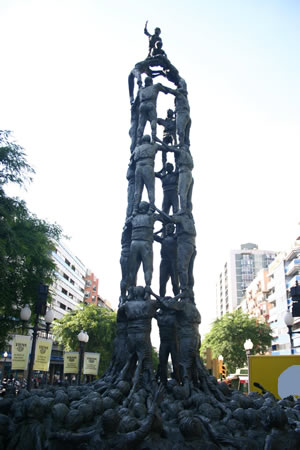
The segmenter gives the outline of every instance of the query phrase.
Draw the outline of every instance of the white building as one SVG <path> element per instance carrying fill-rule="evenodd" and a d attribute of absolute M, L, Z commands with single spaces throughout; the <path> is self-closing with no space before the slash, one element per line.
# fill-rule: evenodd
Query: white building
<path fill-rule="evenodd" d="M 85 282 L 87 272 L 87 269 L 80 259 L 73 255 L 65 245 L 60 242 L 55 244 L 56 248 L 52 255 L 54 261 L 57 267 L 56 272 L 56 282 L 51 286 L 50 290 L 53 298 L 52 307 L 55 313 L 55 319 L 61 319 L 65 313 L 78 308 L 84 302 Z"/>
<path fill-rule="evenodd" d="M 300 282 L 300 240 L 297 240 L 290 250 L 286 253 L 282 253 L 269 267 L 269 276 L 270 280 L 268 285 L 269 293 L 267 298 L 268 302 L 272 303 L 273 307 L 270 312 L 269 322 L 273 332 L 272 351 L 272 355 L 282 355 L 291 353 L 290 340 L 288 333 L 288 329 L 284 321 L 284 316 L 289 307 L 291 312 L 292 301 L 290 294 L 290 289 L 296 285 L 296 281 Z M 300 353 L 300 335 L 295 333 L 294 338 L 294 353 Z M 294 318 L 293 331 L 300 331 L 300 318 Z"/>
<path fill-rule="evenodd" d="M 261 269 L 268 267 L 271 262 L 276 258 L 276 251 L 259 250 L 256 244 L 249 243 L 243 244 L 239 250 L 231 250 L 217 281 L 216 292 L 216 311 L 218 319 L 227 313 L 234 311 L 240 304 L 245 294 L 247 288 Z"/>

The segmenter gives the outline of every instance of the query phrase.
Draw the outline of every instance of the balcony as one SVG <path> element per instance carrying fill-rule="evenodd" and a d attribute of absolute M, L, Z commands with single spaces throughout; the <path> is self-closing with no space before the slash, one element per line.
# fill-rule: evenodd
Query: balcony
<path fill-rule="evenodd" d="M 295 259 L 285 268 L 286 276 L 291 276 L 296 274 L 300 272 L 300 259 Z"/>
<path fill-rule="evenodd" d="M 273 293 L 268 296 L 267 295 L 266 301 L 269 303 L 276 302 L 276 295 L 274 291 Z"/>
<path fill-rule="evenodd" d="M 296 275 L 286 284 L 286 288 L 289 289 L 297 284 L 296 283 L 297 280 L 300 285 L 300 275 Z"/>

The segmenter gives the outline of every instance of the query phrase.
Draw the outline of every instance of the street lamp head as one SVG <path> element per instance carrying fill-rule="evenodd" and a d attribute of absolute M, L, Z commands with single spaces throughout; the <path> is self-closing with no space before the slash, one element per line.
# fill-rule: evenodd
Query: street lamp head
<path fill-rule="evenodd" d="M 28 304 L 26 304 L 25 307 L 22 308 L 20 312 L 20 317 L 22 321 L 28 321 L 30 319 L 31 315 L 31 310 Z"/>
<path fill-rule="evenodd" d="M 224 359 L 222 355 L 219 355 L 218 358 L 219 361 L 223 361 L 223 359 Z"/>
<path fill-rule="evenodd" d="M 8 353 L 6 350 L 3 354 L 3 357 L 6 358 L 8 357 Z"/>
<path fill-rule="evenodd" d="M 78 335 L 77 337 L 80 342 L 86 342 L 86 339 L 85 334 L 86 334 L 82 329 L 81 331 Z"/>
<path fill-rule="evenodd" d="M 294 320 L 291 312 L 289 311 L 287 311 L 284 316 L 284 321 L 286 325 L 287 327 L 288 325 L 288 327 L 293 325 Z"/>
<path fill-rule="evenodd" d="M 53 309 L 48 309 L 46 314 L 45 317 L 45 321 L 47 324 L 51 324 L 53 322 L 54 318 L 54 313 Z"/>
<path fill-rule="evenodd" d="M 85 336 L 85 338 L 84 342 L 87 343 L 89 340 L 89 336 L 87 332 L 84 332 Z"/>
<path fill-rule="evenodd" d="M 247 339 L 244 343 L 244 347 L 245 351 L 249 351 L 253 349 L 253 345 L 254 345 L 252 341 L 250 340 L 252 339 Z"/>

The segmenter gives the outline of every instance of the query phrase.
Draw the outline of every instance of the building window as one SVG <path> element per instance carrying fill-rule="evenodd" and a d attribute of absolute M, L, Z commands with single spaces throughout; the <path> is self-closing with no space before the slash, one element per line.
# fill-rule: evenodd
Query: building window
<path fill-rule="evenodd" d="M 95 302 L 96 301 L 96 297 L 94 296 L 92 296 L 92 301 Z"/>
<path fill-rule="evenodd" d="M 68 293 L 66 289 L 62 288 L 61 290 L 64 295 L 68 295 Z"/>
<path fill-rule="evenodd" d="M 61 309 L 66 310 L 66 305 L 62 303 L 59 304 L 59 305 Z"/>
<path fill-rule="evenodd" d="M 75 284 L 74 280 L 70 278 L 70 282 L 73 286 Z"/>
<path fill-rule="evenodd" d="M 86 286 L 89 287 L 93 284 L 92 283 L 91 280 L 86 280 Z"/>
<path fill-rule="evenodd" d="M 71 264 L 69 260 L 65 258 L 65 262 L 69 267 Z"/>
<path fill-rule="evenodd" d="M 70 293 L 69 292 L 69 296 L 72 300 L 73 299 L 73 295 Z"/>
<path fill-rule="evenodd" d="M 93 287 L 93 291 L 96 292 L 97 288 L 97 286 L 95 284 Z"/>
<path fill-rule="evenodd" d="M 71 266 L 71 267 L 74 272 L 76 270 L 74 265 Z"/>
<path fill-rule="evenodd" d="M 86 291 L 88 292 L 85 292 L 85 298 L 89 298 L 90 296 L 90 292 Z"/>
<path fill-rule="evenodd" d="M 63 277 L 67 280 L 69 281 L 69 276 L 67 274 L 63 273 Z"/>

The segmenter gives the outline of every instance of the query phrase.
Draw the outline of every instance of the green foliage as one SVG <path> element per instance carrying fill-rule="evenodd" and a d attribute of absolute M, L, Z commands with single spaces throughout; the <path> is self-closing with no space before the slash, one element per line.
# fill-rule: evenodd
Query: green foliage
<path fill-rule="evenodd" d="M 238 367 L 242 367 L 247 363 L 247 359 L 244 347 L 244 342 L 250 338 L 254 345 L 251 354 L 256 354 L 263 353 L 270 347 L 272 338 L 271 333 L 271 329 L 268 324 L 258 323 L 255 318 L 250 318 L 247 314 L 243 313 L 239 310 L 236 310 L 232 313 L 228 313 L 221 318 L 216 320 L 213 324 L 212 328 L 208 334 L 206 334 L 201 348 L 201 355 L 204 355 L 207 348 L 211 348 L 213 358 L 218 358 L 219 354 L 223 356 L 224 362 L 227 367 L 227 373 L 234 373 Z"/>
<path fill-rule="evenodd" d="M 90 352 L 97 352 L 101 354 L 100 359 L 99 377 L 105 372 L 110 363 L 113 351 L 113 345 L 116 332 L 116 313 L 94 305 L 84 305 L 82 309 L 75 310 L 68 313 L 61 319 L 55 322 L 53 331 L 56 339 L 63 345 L 66 351 L 77 351 L 79 348 L 79 342 L 77 337 L 81 330 L 86 331 L 89 336 L 89 340 L 85 347 L 85 351 Z"/>
<path fill-rule="evenodd" d="M 15 183 L 21 186 L 27 181 L 31 181 L 31 176 L 29 175 L 34 173 L 34 171 L 27 162 L 23 148 L 12 141 L 11 136 L 11 132 L 6 130 L 0 130 L 0 188 L 9 182 Z"/>
<path fill-rule="evenodd" d="M 55 278 L 54 272 L 55 265 L 51 257 L 51 252 L 54 248 L 53 239 L 59 239 L 61 232 L 60 227 L 39 219 L 29 212 L 24 201 L 6 196 L 3 188 L 6 183 L 11 182 L 23 185 L 25 181 L 29 180 L 28 175 L 33 171 L 27 163 L 22 149 L 15 144 L 9 142 L 9 133 L 0 131 L 0 315 L 1 319 L 0 336 L 0 351 L 4 348 L 9 332 L 13 333 L 19 323 L 13 319 L 16 315 L 19 308 L 27 303 L 33 308 L 37 295 L 37 291 L 39 283 L 51 285 Z"/>

